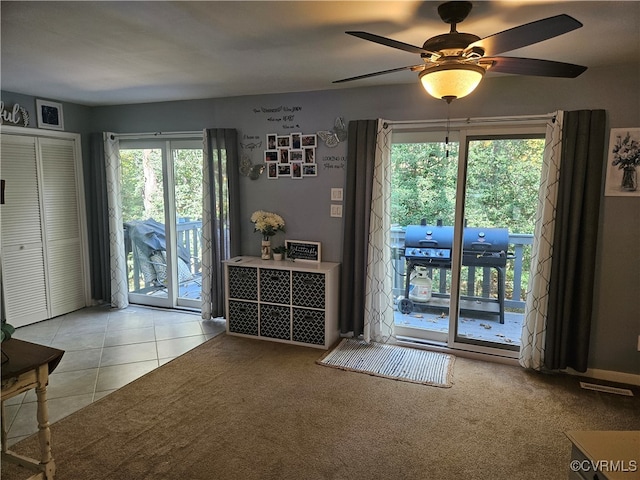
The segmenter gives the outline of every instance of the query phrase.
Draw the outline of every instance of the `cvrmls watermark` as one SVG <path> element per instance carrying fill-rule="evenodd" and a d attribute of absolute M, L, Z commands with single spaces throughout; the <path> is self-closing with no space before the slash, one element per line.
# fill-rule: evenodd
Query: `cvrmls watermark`
<path fill-rule="evenodd" d="M 585 471 L 616 472 L 634 472 L 638 471 L 638 462 L 635 460 L 623 461 L 625 460 L 573 460 L 570 464 L 571 470 L 575 472 L 581 471 Z"/>

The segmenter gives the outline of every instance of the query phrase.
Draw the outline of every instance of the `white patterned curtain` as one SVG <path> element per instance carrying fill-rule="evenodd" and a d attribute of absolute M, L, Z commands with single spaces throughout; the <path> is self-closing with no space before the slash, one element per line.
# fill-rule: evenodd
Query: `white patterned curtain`
<path fill-rule="evenodd" d="M 110 256 L 111 286 L 111 307 L 122 309 L 129 305 L 128 298 L 127 272 L 123 230 L 121 184 L 121 165 L 119 151 L 119 142 L 116 136 L 109 132 L 104 132 L 103 136 L 107 190 L 108 209 Z"/>
<path fill-rule="evenodd" d="M 548 120 L 547 127 L 542 172 L 534 230 L 529 289 L 526 297 L 525 316 L 523 324 L 519 362 L 522 367 L 538 370 L 543 368 L 549 294 L 549 283 L 551 275 L 551 271 L 560 168 L 562 141 L 563 111 L 557 111 L 553 119 Z"/>
<path fill-rule="evenodd" d="M 369 228 L 368 249 L 368 257 L 366 271 L 364 328 L 363 335 L 366 342 L 374 341 L 384 343 L 395 343 L 394 330 L 394 324 L 391 252 L 390 237 L 391 201 L 391 170 L 390 166 L 391 144 L 391 128 L 385 128 L 386 124 L 382 119 L 378 119 L 376 144 L 371 201 L 371 212 Z"/>

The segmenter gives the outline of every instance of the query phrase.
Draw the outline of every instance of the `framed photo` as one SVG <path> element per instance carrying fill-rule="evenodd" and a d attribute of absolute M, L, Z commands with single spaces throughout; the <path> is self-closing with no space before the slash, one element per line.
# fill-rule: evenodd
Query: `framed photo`
<path fill-rule="evenodd" d="M 304 155 L 304 162 L 307 163 L 315 163 L 315 148 L 305 148 L 303 149 Z"/>
<path fill-rule="evenodd" d="M 291 177 L 295 179 L 300 179 L 303 177 L 302 172 L 302 162 L 298 161 L 294 162 L 291 162 Z"/>
<path fill-rule="evenodd" d="M 264 153 L 265 156 L 264 159 L 265 162 L 278 162 L 278 150 L 265 150 Z"/>
<path fill-rule="evenodd" d="M 63 113 L 62 104 L 39 99 L 36 99 L 37 120 L 38 128 L 41 128 L 57 130 L 64 130 Z"/>
<path fill-rule="evenodd" d="M 315 134 L 303 134 L 301 137 L 301 145 L 303 148 L 310 147 L 317 147 L 317 135 Z"/>
<path fill-rule="evenodd" d="M 317 242 L 293 240 L 285 240 L 285 246 L 287 249 L 287 256 L 291 259 L 302 262 L 319 263 L 321 262 L 321 243 Z"/>
<path fill-rule="evenodd" d="M 289 152 L 290 150 L 286 148 L 280 148 L 279 150 L 279 154 L 278 158 L 280 163 L 289 163 Z"/>
<path fill-rule="evenodd" d="M 279 163 L 278 166 L 278 177 L 290 177 L 291 175 L 291 165 L 287 163 L 283 164 L 284 163 Z"/>
<path fill-rule="evenodd" d="M 286 135 L 282 136 L 277 136 L 277 148 L 281 149 L 282 148 L 291 148 L 291 136 L 289 135 Z"/>
<path fill-rule="evenodd" d="M 301 147 L 301 138 L 302 134 L 300 133 L 292 133 L 291 136 L 291 148 L 294 149 L 300 149 Z"/>
<path fill-rule="evenodd" d="M 292 162 L 302 162 L 303 160 L 303 150 L 301 149 L 291 149 L 289 152 L 289 161 Z"/>
<path fill-rule="evenodd" d="M 277 135 L 275 134 L 267 134 L 266 137 L 266 141 L 267 149 L 271 150 L 275 150 L 277 147 Z"/>
<path fill-rule="evenodd" d="M 277 179 L 278 177 L 278 166 L 277 162 L 268 162 L 267 165 L 267 178 L 270 179 Z"/>
<path fill-rule="evenodd" d="M 640 187 L 638 184 L 638 169 L 640 169 L 640 128 L 612 128 L 610 132 L 609 147 L 608 151 L 605 190 L 605 196 L 640 196 Z"/>
<path fill-rule="evenodd" d="M 302 165 L 302 171 L 303 177 L 317 176 L 317 164 L 306 164 L 306 163 Z"/>

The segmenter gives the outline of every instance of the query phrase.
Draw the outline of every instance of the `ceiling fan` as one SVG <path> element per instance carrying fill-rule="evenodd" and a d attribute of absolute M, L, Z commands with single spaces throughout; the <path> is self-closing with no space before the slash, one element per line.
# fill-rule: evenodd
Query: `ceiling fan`
<path fill-rule="evenodd" d="M 438 14 L 445 23 L 450 24 L 450 32 L 429 38 L 420 47 L 362 31 L 347 31 L 348 34 L 373 42 L 420 55 L 423 63 L 356 76 L 335 81 L 332 83 L 342 83 L 407 70 L 416 71 L 424 87 L 430 95 L 446 100 L 449 104 L 453 99 L 464 97 L 470 93 L 478 86 L 487 70 L 503 73 L 554 77 L 575 78 L 585 71 L 587 67 L 567 63 L 537 59 L 497 56 L 503 53 L 543 41 L 569 32 L 583 26 L 580 22 L 568 15 L 562 14 L 525 24 L 482 38 L 470 33 L 459 33 L 456 28 L 468 15 L 473 7 L 470 1 L 449 1 L 438 6 Z"/>

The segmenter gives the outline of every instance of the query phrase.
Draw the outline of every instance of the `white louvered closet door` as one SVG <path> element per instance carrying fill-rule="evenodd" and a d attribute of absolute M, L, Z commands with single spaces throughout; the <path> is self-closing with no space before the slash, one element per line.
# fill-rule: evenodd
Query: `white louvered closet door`
<path fill-rule="evenodd" d="M 50 317 L 53 317 L 79 309 L 85 306 L 83 259 L 78 206 L 79 197 L 76 181 L 76 169 L 75 146 L 74 141 L 59 139 L 39 138 L 41 165 L 42 204 L 45 239 L 45 263 L 48 281 Z"/>
<path fill-rule="evenodd" d="M 8 321 L 16 327 L 25 325 L 49 318 L 46 288 L 43 241 L 41 223 L 40 196 L 37 165 L 37 139 L 32 137 L 1 135 L 0 175 L 6 181 L 5 194 L 5 204 L 0 206 L 2 255 L 3 296 L 5 312 Z"/>
<path fill-rule="evenodd" d="M 17 327 L 26 325 L 73 311 L 86 306 L 85 255 L 81 206 L 82 196 L 77 154 L 79 147 L 73 139 L 40 136 L 1 134 L 0 176 L 5 180 L 5 203 L 0 208 L 3 305 L 8 322 Z"/>

